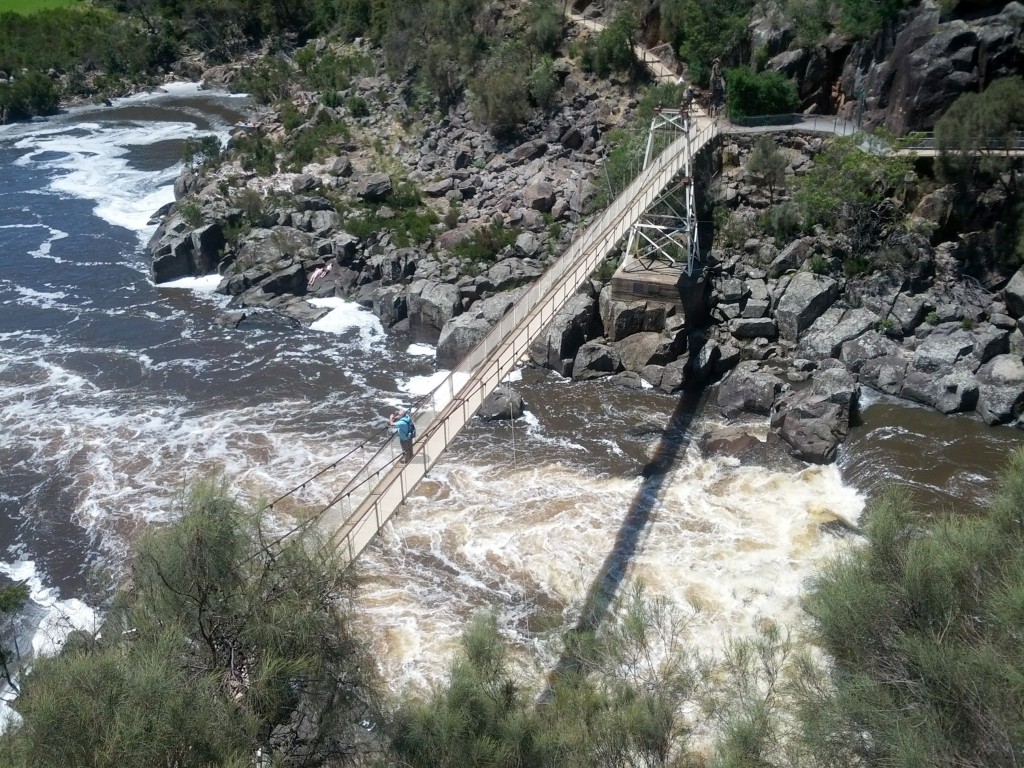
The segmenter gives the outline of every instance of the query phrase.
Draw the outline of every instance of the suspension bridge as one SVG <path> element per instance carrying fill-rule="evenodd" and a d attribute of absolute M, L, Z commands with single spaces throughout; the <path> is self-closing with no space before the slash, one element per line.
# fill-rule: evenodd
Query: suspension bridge
<path fill-rule="evenodd" d="M 411 461 L 404 463 L 395 437 L 385 440 L 321 511 L 312 518 L 326 531 L 346 562 L 354 561 L 386 524 L 492 392 L 522 361 L 561 307 L 624 240 L 623 259 L 611 281 L 613 296 L 622 300 L 650 299 L 680 305 L 683 277 L 692 278 L 699 254 L 693 162 L 700 152 L 722 133 L 754 133 L 795 130 L 846 135 L 856 132 L 854 125 L 835 117 L 793 115 L 766 125 L 739 126 L 709 116 L 695 104 L 685 109 L 659 109 L 651 123 L 641 171 L 627 188 L 583 231 L 538 281 L 529 286 L 490 332 L 435 389 L 418 403 L 414 417 L 418 432 Z M 643 58 L 656 81 L 676 81 L 666 66 Z M 934 143 L 926 139 L 902 150 L 924 155 L 934 153 Z M 305 482 L 300 488 L 347 460 L 369 443 L 364 444 Z M 271 503 L 270 507 L 295 492 L 298 487 Z"/>
<path fill-rule="evenodd" d="M 645 168 L 617 199 L 601 213 L 539 279 L 523 292 L 515 304 L 453 371 L 421 403 L 415 415 L 417 433 L 411 462 L 403 463 L 394 438 L 383 444 L 345 485 L 318 516 L 320 523 L 349 563 L 364 550 L 492 392 L 513 371 L 568 298 L 574 294 L 629 233 L 645 213 L 679 177 L 692 178 L 689 170 L 694 156 L 718 135 L 718 123 L 699 111 L 676 117 L 681 133 L 658 157 L 650 157 Z"/>

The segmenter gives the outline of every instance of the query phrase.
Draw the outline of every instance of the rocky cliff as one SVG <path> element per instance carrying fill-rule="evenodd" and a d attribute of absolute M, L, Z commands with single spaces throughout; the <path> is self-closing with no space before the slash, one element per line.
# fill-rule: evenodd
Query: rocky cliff
<path fill-rule="evenodd" d="M 321 122 L 348 121 L 356 130 L 334 143 L 326 160 L 265 177 L 243 167 L 236 152 L 215 168 L 184 174 L 175 188 L 179 198 L 150 243 L 156 281 L 216 271 L 223 275 L 219 290 L 233 298 L 225 323 L 243 323 L 246 312 L 270 310 L 304 324 L 327 312 L 307 302 L 309 297 L 346 296 L 371 309 L 394 331 L 436 344 L 439 366 L 456 363 L 511 306 L 520 287 L 536 278 L 584 225 L 604 187 L 609 131 L 628 122 L 638 106 L 628 83 L 600 81 L 565 58 L 558 61 L 559 104 L 512 142 L 498 142 L 480 125 L 465 102 L 438 120 L 428 109 L 412 115 L 402 94 L 409 84 L 393 81 L 381 68 L 329 102 L 319 93 L 294 93 L 292 103 L 305 121 L 286 132 L 280 115 L 267 113 L 233 137 L 239 147 L 255 132 L 274 139 L 314 131 Z M 598 276 L 568 302 L 531 352 L 533 363 L 579 379 L 611 378 L 625 387 L 652 386 L 669 393 L 722 381 L 716 398 L 727 418 L 769 418 L 776 436 L 801 460 L 830 462 L 846 433 L 862 385 L 950 413 L 974 411 L 989 424 L 1017 423 L 1024 406 L 1024 340 L 1018 319 L 1024 314 L 1024 273 L 995 294 L 965 275 L 973 249 L 950 228 L 942 189 L 917 202 L 916 216 L 934 236 L 910 235 L 899 239 L 894 265 L 865 276 L 846 277 L 840 264 L 854 249 L 847 238 L 820 232 L 783 242 L 752 233 L 739 242 L 725 243 L 721 231 L 704 264 L 712 312 L 700 323 L 656 302 L 618 302 Z M 945 19 L 927 3 L 872 39 L 852 46 L 836 39 L 817 49 L 780 52 L 768 64 L 798 76 L 810 107 L 836 106 L 851 119 L 900 131 L 928 127 L 957 95 L 1015 69 L 1024 7 L 1012 2 L 997 13 L 972 19 Z M 754 139 L 732 136 L 714 150 L 713 205 L 746 222 L 788 197 L 766 192 L 747 169 Z M 787 184 L 812 169 L 829 137 L 781 133 L 772 138 L 785 151 Z M 411 218 L 428 227 L 415 239 L 407 235 Z"/>

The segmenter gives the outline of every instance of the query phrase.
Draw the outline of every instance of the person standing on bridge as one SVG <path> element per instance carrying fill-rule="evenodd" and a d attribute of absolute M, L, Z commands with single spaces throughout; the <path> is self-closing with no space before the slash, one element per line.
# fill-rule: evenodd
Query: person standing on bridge
<path fill-rule="evenodd" d="M 415 427 L 410 410 L 396 410 L 389 418 L 389 426 L 394 429 L 398 437 L 403 453 L 402 462 L 407 464 L 412 461 L 413 453 L 413 439 L 415 436 Z"/>

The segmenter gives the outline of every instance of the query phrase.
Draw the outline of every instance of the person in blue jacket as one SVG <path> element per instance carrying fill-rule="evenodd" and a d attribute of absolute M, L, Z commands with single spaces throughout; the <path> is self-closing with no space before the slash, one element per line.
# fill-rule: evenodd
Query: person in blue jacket
<path fill-rule="evenodd" d="M 396 410 L 389 418 L 389 425 L 396 431 L 403 453 L 403 463 L 408 463 L 412 460 L 413 452 L 413 438 L 415 434 L 415 427 L 413 423 L 411 411 L 407 410 Z"/>

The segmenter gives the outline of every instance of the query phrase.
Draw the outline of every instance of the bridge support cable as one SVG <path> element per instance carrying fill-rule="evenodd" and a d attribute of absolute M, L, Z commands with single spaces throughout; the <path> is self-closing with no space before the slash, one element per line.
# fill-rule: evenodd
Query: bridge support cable
<path fill-rule="evenodd" d="M 568 298 L 578 290 L 654 202 L 659 199 L 680 173 L 690 169 L 692 153 L 700 150 L 718 134 L 718 123 L 701 115 L 692 121 L 691 130 L 685 131 L 651 162 L 615 201 L 597 217 L 541 277 L 528 288 L 479 343 L 427 398 L 416 420 L 419 437 L 415 440 L 413 459 L 407 464 L 399 463 L 392 454 L 393 439 L 381 447 L 317 517 L 348 561 L 354 560 L 372 540 L 499 383 L 511 373 Z M 380 477 L 370 492 L 371 478 Z"/>

